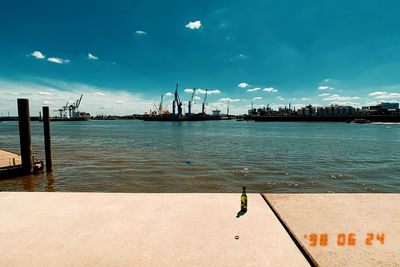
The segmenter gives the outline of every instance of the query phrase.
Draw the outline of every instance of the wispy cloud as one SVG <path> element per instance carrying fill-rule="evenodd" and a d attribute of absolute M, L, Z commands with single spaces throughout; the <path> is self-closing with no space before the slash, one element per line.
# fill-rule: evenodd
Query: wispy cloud
<path fill-rule="evenodd" d="M 39 90 L 38 95 L 45 95 L 49 96 L 54 95 L 52 93 L 44 91 L 40 91 Z"/>
<path fill-rule="evenodd" d="M 98 60 L 98 57 L 97 57 L 90 53 L 88 53 L 88 59 L 91 60 Z"/>
<path fill-rule="evenodd" d="M 31 57 L 32 56 L 38 59 L 43 59 L 46 57 L 39 51 L 33 51 L 35 52 L 31 53 Z"/>
<path fill-rule="evenodd" d="M 148 33 L 142 30 L 137 30 L 136 33 L 138 35 L 145 35 Z"/>
<path fill-rule="evenodd" d="M 260 90 L 262 88 L 255 88 L 251 89 L 248 89 L 247 92 L 252 92 Z"/>
<path fill-rule="evenodd" d="M 321 97 L 325 96 L 329 96 L 331 94 L 325 93 L 317 95 Z"/>
<path fill-rule="evenodd" d="M 199 100 L 202 99 L 198 96 L 194 96 L 193 100 L 194 99 L 195 100 Z"/>
<path fill-rule="evenodd" d="M 168 96 L 172 96 L 173 94 L 170 92 L 168 92 L 164 95 Z"/>
<path fill-rule="evenodd" d="M 331 80 L 328 78 L 323 81 L 325 82 L 329 82 Z"/>
<path fill-rule="evenodd" d="M 249 86 L 247 83 L 241 82 L 243 83 L 238 84 L 238 87 L 245 88 Z"/>
<path fill-rule="evenodd" d="M 189 93 L 193 93 L 193 89 L 185 89 L 184 92 Z"/>
<path fill-rule="evenodd" d="M 376 91 L 378 92 L 374 92 L 367 95 L 371 96 L 385 95 L 388 93 L 386 92 Z"/>
<path fill-rule="evenodd" d="M 329 86 L 320 86 L 319 85 L 318 90 L 324 90 L 329 89 Z"/>
<path fill-rule="evenodd" d="M 56 110 L 65 105 L 67 101 L 75 101 L 83 92 L 83 97 L 80 110 L 96 115 L 100 113 L 120 115 L 133 114 L 142 114 L 153 106 L 152 100 L 143 99 L 141 95 L 137 94 L 133 94 L 125 91 L 119 91 L 112 88 L 100 88 L 85 84 L 46 79 L 37 78 L 36 82 L 14 81 L 10 81 L 0 78 L 0 107 L 4 107 L 10 110 L 10 114 L 17 114 L 16 105 L 16 97 L 28 98 L 30 101 L 31 114 L 38 114 L 41 110 L 43 105 L 49 105 L 52 115 L 57 115 Z M 96 97 L 95 92 L 103 92 L 107 97 Z M 129 105 L 116 104 L 122 100 Z M 7 92 L 15 92 L 19 94 L 8 95 Z M 105 108 L 100 111 L 101 107 Z"/>
<path fill-rule="evenodd" d="M 373 92 L 375 93 L 370 93 L 369 96 L 373 96 L 377 99 L 389 99 L 400 98 L 400 93 L 396 93 L 380 92 Z"/>
<path fill-rule="evenodd" d="M 333 104 L 346 106 L 348 105 L 351 106 L 355 106 L 360 105 L 360 103 L 349 101 L 334 101 L 336 102 L 331 102 L 330 105 L 335 105 Z"/>
<path fill-rule="evenodd" d="M 189 28 L 193 30 L 194 29 L 199 29 L 201 26 L 201 21 L 195 21 L 194 22 L 190 22 L 184 26 L 188 28 Z"/>
<path fill-rule="evenodd" d="M 311 100 L 311 99 L 303 97 L 303 98 L 300 99 L 303 101 L 307 101 Z"/>
<path fill-rule="evenodd" d="M 105 94 L 101 92 L 95 92 L 94 95 L 101 96 L 105 96 Z"/>
<path fill-rule="evenodd" d="M 255 101 L 253 100 L 259 100 L 263 98 L 261 97 L 255 97 L 251 100 Z"/>
<path fill-rule="evenodd" d="M 334 94 L 326 98 L 323 98 L 324 101 L 333 101 L 331 100 L 343 101 L 359 99 L 359 97 L 349 97 L 339 96 L 338 94 Z"/>
<path fill-rule="evenodd" d="M 278 92 L 278 90 L 274 88 L 270 87 L 272 88 L 264 88 L 263 91 L 270 92 Z"/>
<path fill-rule="evenodd" d="M 207 93 L 208 95 L 215 94 L 219 94 L 221 93 L 220 90 L 208 90 Z M 197 89 L 196 92 L 196 94 L 206 94 L 206 90 L 201 89 Z"/>
<path fill-rule="evenodd" d="M 283 100 L 284 100 L 286 99 L 280 96 L 279 96 L 277 97 L 276 98 L 282 101 Z"/>
<path fill-rule="evenodd" d="M 47 59 L 47 60 L 54 63 L 60 64 L 69 63 L 70 61 L 70 60 L 58 58 L 52 57 L 50 58 Z"/>
<path fill-rule="evenodd" d="M 225 101 L 234 102 L 239 102 L 240 100 L 241 99 L 236 99 L 226 98 L 222 98 L 217 101 L 219 102 L 227 102 Z"/>

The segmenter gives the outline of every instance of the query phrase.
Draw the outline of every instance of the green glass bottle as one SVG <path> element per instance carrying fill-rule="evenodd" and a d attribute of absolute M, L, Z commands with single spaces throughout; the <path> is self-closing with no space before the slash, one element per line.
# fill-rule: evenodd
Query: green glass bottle
<path fill-rule="evenodd" d="M 246 190 L 246 186 L 243 186 L 242 190 L 241 201 L 241 211 L 246 212 L 247 210 L 247 199 Z"/>

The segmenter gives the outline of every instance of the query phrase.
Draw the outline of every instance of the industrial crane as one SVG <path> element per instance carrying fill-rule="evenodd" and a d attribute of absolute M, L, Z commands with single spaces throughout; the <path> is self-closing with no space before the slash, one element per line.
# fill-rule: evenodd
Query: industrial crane
<path fill-rule="evenodd" d="M 188 113 L 190 117 L 191 114 L 191 109 L 194 102 L 193 102 L 195 94 L 196 88 L 194 88 L 193 91 L 191 98 L 191 99 L 188 103 Z"/>
<path fill-rule="evenodd" d="M 179 97 L 178 92 L 178 83 L 176 86 L 175 95 L 175 99 L 173 103 L 173 112 L 175 115 L 175 104 L 176 104 L 178 111 L 177 115 L 180 116 L 182 116 L 182 103 Z"/>
<path fill-rule="evenodd" d="M 69 117 L 71 118 L 75 117 L 80 104 L 83 96 L 83 94 L 81 94 L 80 98 L 74 103 L 72 103 L 69 107 Z"/>
<path fill-rule="evenodd" d="M 159 115 L 162 116 L 163 106 L 163 95 L 161 95 L 161 100 L 159 105 L 159 109 L 158 112 L 159 110 Z"/>
<path fill-rule="evenodd" d="M 66 116 L 65 112 L 68 107 L 68 105 L 69 101 L 67 101 L 66 105 L 61 107 L 60 109 L 54 111 L 58 111 L 60 114 L 61 119 L 62 117 L 66 117 Z"/>
<path fill-rule="evenodd" d="M 205 108 L 207 96 L 208 90 L 207 88 L 206 91 L 203 104 L 202 105 L 202 113 L 204 116 L 205 112 Z"/>
<path fill-rule="evenodd" d="M 168 105 L 164 106 L 163 105 L 163 95 L 161 95 L 161 100 L 159 105 L 157 106 L 154 102 L 153 105 L 155 109 L 156 112 L 157 110 L 157 114 L 160 116 L 164 115 L 169 114 L 169 111 L 167 109 Z M 151 111 L 150 112 L 151 114 Z M 147 115 L 147 112 L 146 113 Z"/>

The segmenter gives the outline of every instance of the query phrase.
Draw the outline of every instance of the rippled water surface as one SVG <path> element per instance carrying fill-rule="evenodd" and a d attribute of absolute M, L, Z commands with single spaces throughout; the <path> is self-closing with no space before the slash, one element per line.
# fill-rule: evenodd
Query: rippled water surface
<path fill-rule="evenodd" d="M 242 183 L 246 185 L 251 192 L 400 192 L 400 124 L 355 124 L 339 123 L 251 122 L 222 121 L 184 122 L 147 122 L 135 120 L 125 121 L 52 122 L 52 137 L 54 172 L 0 181 L 0 191 L 83 191 L 118 192 L 240 192 Z M 19 154 L 18 122 L 0 122 L 0 149 Z M 42 123 L 32 122 L 32 139 L 34 154 L 44 160 Z"/>

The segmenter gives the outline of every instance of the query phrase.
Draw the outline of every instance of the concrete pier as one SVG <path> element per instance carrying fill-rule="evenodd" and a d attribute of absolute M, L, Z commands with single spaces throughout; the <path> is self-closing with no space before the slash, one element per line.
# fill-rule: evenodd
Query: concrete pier
<path fill-rule="evenodd" d="M 310 254 L 318 266 L 400 266 L 400 205 L 400 194 L 248 194 L 248 212 L 239 218 L 235 217 L 240 208 L 240 194 L 133 194 L 111 193 L 48 193 L 0 192 L 0 266 L 191 266 L 310 266 L 303 253 Z M 299 241 L 304 251 L 295 244 Z M 295 240 L 290 237 L 292 232 Z"/>
<path fill-rule="evenodd" d="M 264 194 L 268 201 L 306 249 L 321 266 L 400 266 L 400 194 Z"/>
<path fill-rule="evenodd" d="M 248 194 L 248 212 L 239 218 L 235 217 L 240 208 L 240 194 L 166 194 L 74 193 L 4 193 L 0 194 L 0 266 L 310 266 L 266 204 L 260 194 Z"/>

